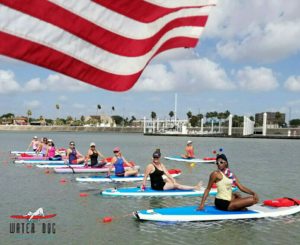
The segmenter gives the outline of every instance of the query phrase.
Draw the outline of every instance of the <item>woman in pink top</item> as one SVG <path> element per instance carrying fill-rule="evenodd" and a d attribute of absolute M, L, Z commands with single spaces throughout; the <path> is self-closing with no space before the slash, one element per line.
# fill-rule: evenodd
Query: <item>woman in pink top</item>
<path fill-rule="evenodd" d="M 48 143 L 46 154 L 46 157 L 51 158 L 55 157 L 56 153 L 56 149 L 54 144 L 52 140 L 50 140 L 49 138 Z"/>

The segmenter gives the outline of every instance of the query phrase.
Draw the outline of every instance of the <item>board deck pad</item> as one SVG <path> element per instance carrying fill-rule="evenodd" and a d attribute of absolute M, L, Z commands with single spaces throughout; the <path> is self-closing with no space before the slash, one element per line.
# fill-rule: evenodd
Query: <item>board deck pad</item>
<path fill-rule="evenodd" d="M 197 206 L 191 206 L 175 207 L 155 209 L 143 210 L 134 212 L 135 217 L 140 220 L 163 221 L 212 221 L 225 220 L 248 219 L 272 217 L 276 217 L 294 214 L 300 212 L 300 206 L 282 207 L 277 207 L 277 208 L 261 205 L 263 204 L 257 204 L 247 208 L 249 210 L 243 211 L 224 211 L 216 209 L 215 206 L 205 206 L 204 210 L 197 211 Z"/>

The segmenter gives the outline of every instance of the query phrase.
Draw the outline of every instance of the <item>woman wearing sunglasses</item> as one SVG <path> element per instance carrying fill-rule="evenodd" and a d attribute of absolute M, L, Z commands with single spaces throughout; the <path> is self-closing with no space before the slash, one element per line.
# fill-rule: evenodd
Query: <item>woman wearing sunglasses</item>
<path fill-rule="evenodd" d="M 80 164 L 84 162 L 84 158 L 80 152 L 76 150 L 75 146 L 75 142 L 73 141 L 72 140 L 69 144 L 69 149 L 67 149 L 66 155 L 66 159 L 70 160 L 69 161 L 69 164 Z"/>
<path fill-rule="evenodd" d="M 161 154 L 158 148 L 153 154 L 153 158 L 152 163 L 148 164 L 148 165 L 145 171 L 144 178 L 142 183 L 141 190 L 144 190 L 147 178 L 150 176 L 151 188 L 155 190 L 161 190 L 159 191 L 176 189 L 183 190 L 199 190 L 201 186 L 201 182 L 199 182 L 196 186 L 192 186 L 182 185 L 176 182 L 174 178 L 169 174 L 167 169 L 166 168 L 160 161 Z M 164 174 L 167 177 L 164 181 L 163 177 Z"/>
<path fill-rule="evenodd" d="M 209 182 L 205 191 L 203 197 L 199 206 L 198 209 L 199 210 L 205 209 L 204 208 L 205 201 L 214 183 L 216 183 L 217 189 L 217 194 L 215 200 L 215 205 L 217 209 L 227 211 L 243 210 L 247 207 L 254 205 L 258 202 L 258 197 L 256 193 L 251 190 L 240 183 L 233 173 L 229 170 L 228 166 L 228 162 L 226 157 L 223 153 L 219 155 L 217 155 L 216 161 L 217 167 L 218 165 L 218 170 L 211 173 L 210 176 Z M 235 185 L 243 192 L 252 195 L 247 197 L 241 197 L 240 195 L 232 193 L 232 186 Z"/>
<path fill-rule="evenodd" d="M 115 147 L 113 150 L 113 152 L 115 156 L 112 158 L 111 163 L 109 166 L 109 169 L 107 175 L 109 178 L 111 170 L 113 167 L 114 165 L 115 169 L 115 176 L 121 177 L 136 176 L 137 176 L 138 172 L 138 169 L 134 169 L 134 164 L 128 162 L 122 155 L 119 147 Z M 133 168 L 129 170 L 125 170 L 124 165 L 125 164 L 132 167 Z"/>

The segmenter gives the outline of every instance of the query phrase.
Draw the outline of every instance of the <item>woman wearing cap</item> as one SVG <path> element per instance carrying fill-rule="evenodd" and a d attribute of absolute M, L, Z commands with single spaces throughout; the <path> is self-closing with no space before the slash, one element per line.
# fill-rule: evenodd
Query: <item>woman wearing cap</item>
<path fill-rule="evenodd" d="M 66 159 L 70 160 L 69 161 L 69 164 L 80 164 L 84 162 L 84 158 L 80 152 L 76 150 L 75 146 L 75 142 L 73 141 L 72 140 L 69 144 L 69 149 L 67 149 L 66 155 Z"/>
<path fill-rule="evenodd" d="M 90 147 L 85 158 L 85 163 L 86 167 L 88 165 L 87 163 L 90 158 L 91 163 L 91 167 L 102 167 L 106 164 L 105 159 L 105 158 L 102 153 L 97 150 L 96 147 L 95 143 L 91 143 L 90 146 Z M 98 156 L 100 156 L 103 161 L 102 162 L 98 162 Z"/>
<path fill-rule="evenodd" d="M 150 176 L 151 188 L 155 190 L 170 190 L 174 189 L 187 190 L 199 190 L 201 186 L 201 182 L 199 182 L 196 186 L 192 186 L 182 185 L 176 182 L 174 178 L 169 174 L 167 169 L 166 168 L 160 161 L 161 154 L 159 150 L 156 150 L 153 154 L 153 158 L 152 163 L 148 164 L 148 166 L 147 166 L 144 174 L 144 178 L 142 183 L 141 190 L 144 190 L 147 178 Z M 164 181 L 163 177 L 164 174 L 167 177 Z"/>
<path fill-rule="evenodd" d="M 112 158 L 111 163 L 113 163 L 109 165 L 109 169 L 107 175 L 108 176 L 110 176 L 110 173 L 113 166 L 115 167 L 115 175 L 119 177 L 135 176 L 138 174 L 138 170 L 137 169 L 125 170 L 124 165 L 125 164 L 128 166 L 134 167 L 134 164 L 128 162 L 122 155 L 119 147 L 115 147 L 112 152 L 116 155 Z"/>
<path fill-rule="evenodd" d="M 185 147 L 185 151 L 186 153 L 182 155 L 182 158 L 185 158 L 190 159 L 195 158 L 194 149 L 192 143 L 193 142 L 189 140 L 188 142 L 187 140 L 187 146 Z"/>
<path fill-rule="evenodd" d="M 219 155 L 217 155 L 216 161 L 217 167 L 218 165 L 218 170 L 211 173 L 210 176 L 209 182 L 205 191 L 203 197 L 199 206 L 198 209 L 199 210 L 205 209 L 204 208 L 205 201 L 213 184 L 216 183 L 217 187 L 217 194 L 215 200 L 215 204 L 216 208 L 222 210 L 227 211 L 242 210 L 249 206 L 255 205 L 258 201 L 258 197 L 256 193 L 251 190 L 240 183 L 233 173 L 229 170 L 228 166 L 228 162 L 226 157 L 223 153 Z M 237 194 L 232 194 L 232 185 L 236 185 L 241 191 L 252 196 L 242 197 Z"/>
<path fill-rule="evenodd" d="M 39 146 L 40 142 L 41 141 L 39 141 L 37 136 L 34 136 L 28 147 L 26 151 L 28 151 L 31 146 L 32 146 L 33 151 L 36 152 Z"/>

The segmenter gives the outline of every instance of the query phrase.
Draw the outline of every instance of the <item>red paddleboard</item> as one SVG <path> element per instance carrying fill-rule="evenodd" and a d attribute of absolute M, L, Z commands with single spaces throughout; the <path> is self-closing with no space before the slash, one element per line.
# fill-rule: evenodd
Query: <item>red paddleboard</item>
<path fill-rule="evenodd" d="M 33 220 L 46 219 L 52 218 L 56 216 L 56 214 L 49 214 L 47 215 L 43 215 L 45 216 L 41 215 L 33 216 L 32 218 Z M 10 216 L 10 218 L 17 219 L 30 219 L 31 215 L 14 215 Z"/>

